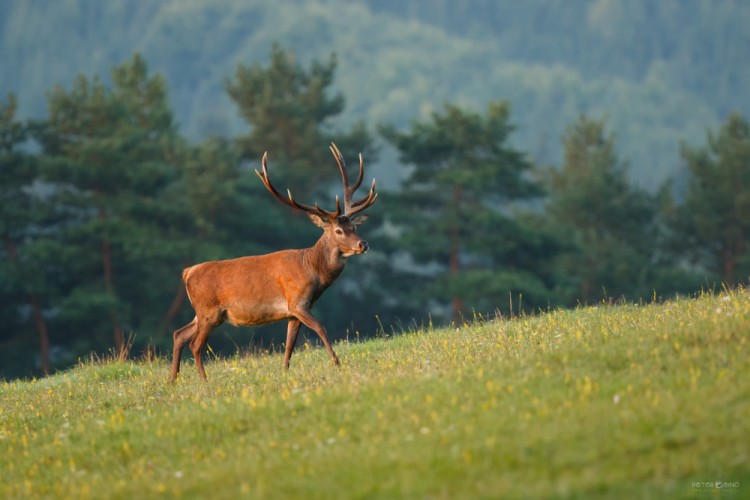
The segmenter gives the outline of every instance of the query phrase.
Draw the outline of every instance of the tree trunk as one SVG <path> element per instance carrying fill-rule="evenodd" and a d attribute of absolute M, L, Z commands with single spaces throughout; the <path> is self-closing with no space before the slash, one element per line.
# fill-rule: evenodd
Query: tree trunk
<path fill-rule="evenodd" d="M 49 344 L 49 338 L 47 326 L 43 314 L 39 299 L 33 292 L 27 292 L 27 297 L 32 309 L 32 315 L 38 335 L 40 352 L 40 361 L 41 369 L 44 375 L 48 375 L 50 371 Z M 6 235 L 4 239 L 6 250 L 11 260 L 20 266 L 20 262 L 17 253 L 17 249 L 13 241 Z"/>
<path fill-rule="evenodd" d="M 47 327 L 42 313 L 42 309 L 38 298 L 33 294 L 29 294 L 29 300 L 32 306 L 32 313 L 35 325 L 38 333 L 40 350 L 40 361 L 41 369 L 44 375 L 48 375 L 50 371 L 49 339 Z"/>
<path fill-rule="evenodd" d="M 102 249 L 103 269 L 105 289 L 110 296 L 114 296 L 114 289 L 112 265 L 111 248 L 108 238 L 104 237 L 102 241 Z M 113 333 L 116 352 L 118 357 L 123 356 L 124 344 L 124 337 L 123 330 L 119 322 L 116 311 L 113 310 L 110 315 L 113 327 Z M 99 208 L 99 218 L 106 221 L 107 217 L 105 208 L 101 206 Z"/>
<path fill-rule="evenodd" d="M 453 190 L 453 200 L 456 217 L 451 226 L 450 231 L 450 266 L 449 268 L 451 277 L 455 278 L 460 270 L 459 257 L 460 249 L 459 226 L 459 210 L 462 192 L 462 186 L 456 185 Z M 459 297 L 453 297 L 452 302 L 452 315 L 454 324 L 458 325 L 462 322 L 463 300 Z"/>
<path fill-rule="evenodd" d="M 584 278 L 581 284 L 581 288 L 582 300 L 584 305 L 588 305 L 589 303 L 591 284 L 589 278 Z"/>
<path fill-rule="evenodd" d="M 736 269 L 737 261 L 736 257 L 734 253 L 731 249 L 728 248 L 723 251 L 722 257 L 723 279 L 723 284 L 729 287 L 733 285 L 734 274 Z"/>
<path fill-rule="evenodd" d="M 740 227 L 740 234 L 733 244 L 729 244 L 722 253 L 722 264 L 723 280 L 725 285 L 730 286 L 734 286 L 734 279 L 737 268 L 738 261 L 744 253 L 745 249 L 745 241 L 744 230 Z"/>

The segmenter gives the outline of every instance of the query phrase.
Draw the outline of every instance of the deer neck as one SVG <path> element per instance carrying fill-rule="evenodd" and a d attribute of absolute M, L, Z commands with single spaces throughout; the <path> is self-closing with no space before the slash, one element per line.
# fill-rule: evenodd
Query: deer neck
<path fill-rule="evenodd" d="M 316 269 L 320 276 L 320 284 L 326 287 L 336 280 L 346 265 L 347 258 L 343 256 L 337 245 L 333 244 L 324 234 L 316 243 L 313 247 L 309 248 L 306 253 L 305 258 L 307 264 Z"/>

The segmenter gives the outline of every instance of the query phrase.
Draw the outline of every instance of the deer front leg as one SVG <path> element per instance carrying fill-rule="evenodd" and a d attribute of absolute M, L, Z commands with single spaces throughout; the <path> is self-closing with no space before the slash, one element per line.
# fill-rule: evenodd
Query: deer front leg
<path fill-rule="evenodd" d="M 189 347 L 194 357 L 199 377 L 203 382 L 207 381 L 202 359 L 204 348 L 213 329 L 221 323 L 218 314 L 214 316 L 198 318 L 196 320 L 196 333 L 190 343 Z"/>
<path fill-rule="evenodd" d="M 289 369 L 290 359 L 297 340 L 297 337 L 301 324 L 300 320 L 293 318 L 289 320 L 288 325 L 286 341 L 285 354 L 283 365 L 283 368 L 285 371 Z"/>
<path fill-rule="evenodd" d="M 306 326 L 316 332 L 323 342 L 330 356 L 332 363 L 339 366 L 340 362 L 337 356 L 333 350 L 327 336 L 327 332 L 324 326 L 306 309 L 300 308 L 294 311 L 294 316 Z"/>

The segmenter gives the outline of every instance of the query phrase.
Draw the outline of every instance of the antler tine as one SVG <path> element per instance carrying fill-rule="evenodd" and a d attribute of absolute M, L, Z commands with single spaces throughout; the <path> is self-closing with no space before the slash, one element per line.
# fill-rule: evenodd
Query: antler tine
<path fill-rule="evenodd" d="M 343 156 L 337 146 L 332 142 L 329 147 L 337 163 L 342 176 L 342 180 L 345 196 L 345 203 L 346 201 L 346 195 L 348 192 L 349 186 L 348 175 L 346 171 L 345 162 Z"/>
<path fill-rule="evenodd" d="M 363 180 L 364 172 L 364 163 L 362 153 L 359 154 L 359 171 L 357 179 L 354 185 L 350 186 L 343 156 L 335 143 L 331 143 L 330 149 L 334 156 L 341 172 L 344 190 L 344 210 L 346 215 L 350 215 L 358 212 L 371 205 L 377 196 L 374 192 L 375 187 L 374 182 L 369 194 L 364 198 L 355 202 L 352 201 L 353 195 L 360 186 Z"/>
<path fill-rule="evenodd" d="M 287 192 L 289 203 L 286 203 L 294 208 L 295 208 L 331 219 L 334 219 L 341 215 L 341 208 L 338 195 L 336 198 L 336 212 L 329 212 L 319 207 L 318 203 L 316 201 L 313 208 L 300 203 L 293 199 L 292 194 L 288 188 Z"/>
<path fill-rule="evenodd" d="M 352 188 L 352 195 L 359 188 L 363 180 L 364 169 L 363 158 L 362 153 L 359 153 L 359 159 L 360 167 L 357 181 L 356 181 L 354 186 Z"/>
<path fill-rule="evenodd" d="M 267 152 L 264 152 L 262 159 L 262 173 L 255 169 L 255 172 L 261 180 L 265 187 L 278 199 L 284 203 L 290 206 L 289 202 L 285 199 L 281 195 L 270 182 L 268 177 L 267 164 Z"/>
<path fill-rule="evenodd" d="M 345 171 L 345 165 L 343 156 L 339 149 L 333 144 L 332 144 L 335 149 L 335 155 L 337 155 L 337 163 L 340 158 L 340 168 L 343 166 L 344 169 L 343 176 L 346 180 L 344 188 L 349 193 L 350 197 L 354 194 L 361 184 L 363 179 L 364 169 L 363 157 L 361 153 L 359 153 L 359 170 L 358 177 L 354 185 L 350 186 L 348 182 L 348 176 Z"/>
<path fill-rule="evenodd" d="M 368 195 L 361 199 L 355 202 L 351 203 L 350 208 L 346 213 L 347 217 L 353 215 L 367 208 L 373 204 L 378 197 L 378 193 L 375 193 L 376 183 L 374 178 Z"/>
<path fill-rule="evenodd" d="M 262 173 L 256 169 L 255 172 L 258 175 L 265 186 L 277 199 L 286 205 L 299 210 L 314 214 L 327 219 L 335 219 L 341 215 L 341 208 L 338 196 L 336 198 L 336 212 L 329 212 L 319 207 L 316 201 L 314 208 L 295 201 L 289 189 L 287 189 L 288 199 L 284 198 L 272 184 L 268 176 L 267 163 L 267 152 L 265 152 L 262 158 Z"/>

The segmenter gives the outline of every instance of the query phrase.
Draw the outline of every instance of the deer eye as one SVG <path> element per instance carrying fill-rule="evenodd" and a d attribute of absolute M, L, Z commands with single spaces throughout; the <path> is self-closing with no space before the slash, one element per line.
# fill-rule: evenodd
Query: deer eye
<path fill-rule="evenodd" d="M 339 235 L 343 235 L 344 233 L 344 232 L 341 228 L 337 228 L 335 231 L 336 234 Z"/>

